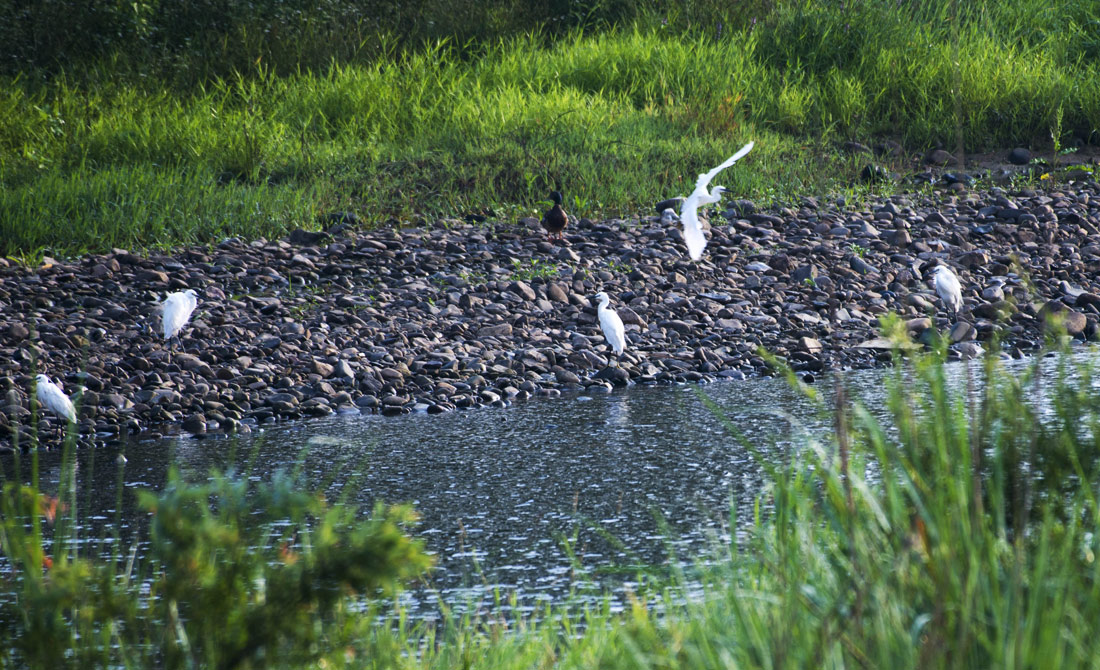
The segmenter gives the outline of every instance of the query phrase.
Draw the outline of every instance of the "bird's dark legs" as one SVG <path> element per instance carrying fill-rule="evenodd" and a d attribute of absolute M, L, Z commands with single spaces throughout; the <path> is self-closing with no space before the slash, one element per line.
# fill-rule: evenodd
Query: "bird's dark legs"
<path fill-rule="evenodd" d="M 70 423 L 67 418 L 62 418 L 61 422 L 58 424 L 56 432 L 57 444 L 63 445 L 66 434 L 67 429 Z"/>

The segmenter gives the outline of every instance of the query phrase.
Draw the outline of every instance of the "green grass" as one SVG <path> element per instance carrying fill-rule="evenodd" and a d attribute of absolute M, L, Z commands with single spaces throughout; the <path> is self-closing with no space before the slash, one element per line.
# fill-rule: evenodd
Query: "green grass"
<path fill-rule="evenodd" d="M 336 57 L 327 67 L 287 71 L 260 60 L 228 76 L 205 79 L 181 88 L 168 76 L 144 76 L 133 56 L 69 66 L 49 77 L 9 76 L 0 84 L 0 254 L 12 255 L 214 241 L 227 234 L 276 235 L 296 226 L 313 227 L 316 212 L 353 210 L 372 223 L 428 220 L 493 206 L 504 218 L 535 213 L 549 189 L 560 188 L 586 217 L 648 211 L 653 201 L 690 190 L 695 174 L 723 159 L 750 137 L 758 143 L 752 155 L 721 178 L 738 195 L 769 201 L 794 201 L 800 195 L 863 190 L 853 182 L 866 159 L 844 157 L 835 149 L 842 140 L 891 136 L 917 151 L 939 143 L 953 150 L 958 130 L 968 151 L 1030 143 L 1040 148 L 1093 138 L 1100 125 L 1100 7 L 1093 3 L 1018 1 L 979 8 L 947 2 L 779 3 L 762 9 L 757 24 L 738 14 L 722 27 L 689 22 L 678 12 L 640 12 L 630 24 L 597 31 L 533 32 L 463 46 L 447 41 L 399 51 L 385 37 L 369 59 Z M 903 170 L 912 165 L 904 159 L 891 166 Z"/>

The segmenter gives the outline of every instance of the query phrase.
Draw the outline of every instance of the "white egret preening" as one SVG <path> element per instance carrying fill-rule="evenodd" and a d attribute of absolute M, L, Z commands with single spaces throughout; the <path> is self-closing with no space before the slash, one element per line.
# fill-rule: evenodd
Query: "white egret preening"
<path fill-rule="evenodd" d="M 39 403 L 60 417 L 71 423 L 77 423 L 77 416 L 75 408 L 69 397 L 45 374 L 37 374 L 36 379 L 36 396 Z"/>
<path fill-rule="evenodd" d="M 598 316 L 602 332 L 607 342 L 613 350 L 617 358 L 623 353 L 626 344 L 624 323 L 616 312 L 608 307 L 610 300 L 608 295 L 604 292 L 599 292 L 593 298 L 599 302 L 598 309 Z"/>
<path fill-rule="evenodd" d="M 720 202 L 722 193 L 727 189 L 721 186 L 715 186 L 709 193 L 707 189 L 712 179 L 722 170 L 731 166 L 750 151 L 755 143 L 750 141 L 732 156 L 718 166 L 706 173 L 699 175 L 694 191 L 681 205 L 681 217 L 684 227 L 684 236 L 691 260 L 699 260 L 706 245 L 706 241 L 697 214 L 698 206 Z"/>
<path fill-rule="evenodd" d="M 168 295 L 162 304 L 162 320 L 163 338 L 167 340 L 178 335 L 188 321 L 191 315 L 197 306 L 197 296 L 194 290 L 189 289 Z"/>
<path fill-rule="evenodd" d="M 952 311 L 953 317 L 957 320 L 959 312 L 963 306 L 960 281 L 957 276 L 948 266 L 938 265 L 933 270 L 934 275 L 933 286 L 938 296 L 945 306 Z"/>

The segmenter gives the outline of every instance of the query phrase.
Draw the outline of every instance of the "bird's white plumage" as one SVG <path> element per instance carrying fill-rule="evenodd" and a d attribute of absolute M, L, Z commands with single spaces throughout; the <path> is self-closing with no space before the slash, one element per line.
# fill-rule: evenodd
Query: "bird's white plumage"
<path fill-rule="evenodd" d="M 75 407 L 67 395 L 44 374 L 38 374 L 36 378 L 36 395 L 39 403 L 61 417 L 71 422 L 77 422 L 77 417 Z"/>
<path fill-rule="evenodd" d="M 707 190 L 710 183 L 719 172 L 732 165 L 750 151 L 755 143 L 751 141 L 718 166 L 707 172 L 699 175 L 694 190 L 688 198 L 683 201 L 681 208 L 681 217 L 684 227 L 685 242 L 692 260 L 699 260 L 706 245 L 706 241 L 698 219 L 697 210 L 699 206 L 718 202 L 721 198 L 721 194 L 725 191 L 724 187 L 716 186 L 711 192 Z"/>
<path fill-rule="evenodd" d="M 933 268 L 934 275 L 933 286 L 940 300 L 957 316 L 963 305 L 960 281 L 954 272 L 947 266 L 940 265 Z"/>
<path fill-rule="evenodd" d="M 609 303 L 609 296 L 603 291 L 594 296 L 599 303 L 598 314 L 601 329 L 607 342 L 612 348 L 617 356 L 622 354 L 625 348 L 625 328 L 623 322 L 616 312 L 608 307 Z"/>
<path fill-rule="evenodd" d="M 197 305 L 197 297 L 194 290 L 189 290 L 169 294 L 162 304 L 162 317 L 163 339 L 168 339 L 178 334 L 186 324 Z"/>

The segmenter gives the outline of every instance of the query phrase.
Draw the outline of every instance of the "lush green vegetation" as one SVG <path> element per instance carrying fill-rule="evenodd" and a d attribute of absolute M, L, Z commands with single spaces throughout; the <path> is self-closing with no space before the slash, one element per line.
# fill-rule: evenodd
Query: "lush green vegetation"
<path fill-rule="evenodd" d="M 430 219 L 492 208 L 503 218 L 536 210 L 551 187 L 561 187 L 575 212 L 590 215 L 648 210 L 652 201 L 689 190 L 695 175 L 753 137 L 758 146 L 744 166 L 723 176 L 736 193 L 771 201 L 850 188 L 863 162 L 837 153 L 840 140 L 891 137 L 918 151 L 938 144 L 954 149 L 958 132 L 968 150 L 1030 143 L 1042 149 L 1096 139 L 1100 113 L 1100 2 L 1017 0 L 1001 3 L 863 1 L 724 3 L 551 3 L 533 24 L 512 2 L 418 3 L 380 3 L 371 12 L 341 0 L 301 0 L 285 3 L 197 2 L 163 13 L 154 3 L 68 2 L 57 0 L 0 12 L 21 18 L 0 29 L 8 38 L 0 89 L 0 254 L 17 255 L 214 241 L 230 234 L 273 235 L 295 226 L 311 226 L 320 211 L 352 210 L 370 222 Z M 410 20 L 435 6 L 439 22 Z M 893 160 L 897 169 L 912 167 L 908 156 Z M 80 20 L 93 30 L 60 29 Z"/>
<path fill-rule="evenodd" d="M 837 417 L 831 435 L 811 437 L 780 466 L 763 462 L 769 482 L 751 519 L 730 520 L 747 531 L 742 540 L 714 546 L 696 567 L 648 579 L 628 610 L 551 608 L 525 620 L 490 612 L 484 619 L 442 613 L 439 623 L 408 621 L 399 611 L 384 621 L 358 598 L 376 596 L 425 568 L 424 554 L 399 531 L 409 512 L 377 508 L 369 521 L 302 491 L 291 475 L 262 486 L 222 475 L 196 485 L 174 478 L 164 493 L 142 495 L 142 506 L 152 513 L 151 556 L 135 563 L 125 555 L 108 562 L 78 555 L 71 538 L 77 500 L 66 469 L 59 499 L 44 497 L 33 487 L 5 484 L 0 539 L 5 564 L 0 602 L 0 665 L 25 663 L 34 667 L 219 667 L 522 668 L 1021 667 L 1095 667 L 1099 657 L 1100 555 L 1100 391 L 1091 368 L 1062 355 L 1054 372 L 1038 358 L 1020 372 L 1006 371 L 995 355 L 950 381 L 942 351 L 906 357 L 890 374 L 888 416 L 881 421 L 843 395 L 819 399 L 812 387 L 799 387 Z"/>
<path fill-rule="evenodd" d="M 382 595 L 428 569 L 430 558 L 402 530 L 416 518 L 410 508 L 377 506 L 366 521 L 350 506 L 327 503 L 321 495 L 306 493 L 296 476 L 279 476 L 272 483 L 255 484 L 244 478 L 214 473 L 207 483 L 191 484 L 172 473 L 163 492 L 141 492 L 139 506 L 150 514 L 149 555 L 138 562 L 115 535 L 113 561 L 82 554 L 74 532 L 77 500 L 71 458 L 58 497 L 45 495 L 35 486 L 6 481 L 0 494 L 0 554 L 3 558 L 0 598 L 0 666 L 48 668 L 133 667 L 205 668 L 296 667 L 344 654 L 346 647 L 371 634 L 371 619 L 361 609 L 350 613 L 351 594 Z"/>

